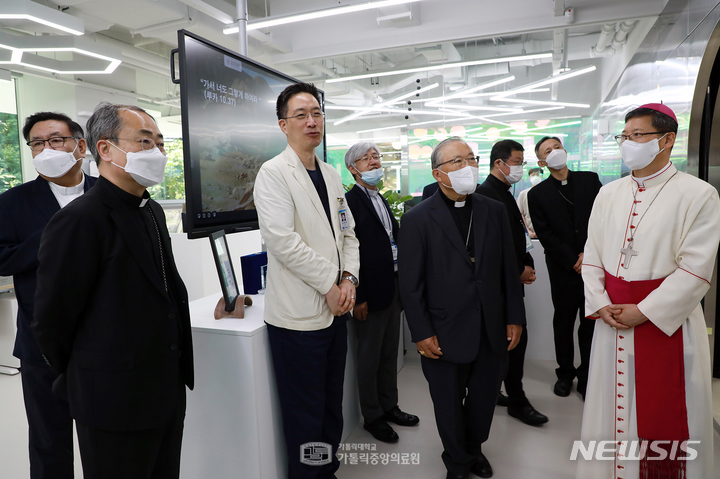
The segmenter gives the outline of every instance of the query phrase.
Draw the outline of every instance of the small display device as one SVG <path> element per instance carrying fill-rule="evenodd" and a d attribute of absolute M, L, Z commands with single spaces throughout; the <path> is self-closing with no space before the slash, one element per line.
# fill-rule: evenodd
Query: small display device
<path fill-rule="evenodd" d="M 239 295 L 236 278 L 230 255 L 224 230 L 220 230 L 211 234 L 210 238 L 213 254 L 219 277 L 225 304 L 225 311 L 230 312 L 234 310 L 236 301 Z"/>

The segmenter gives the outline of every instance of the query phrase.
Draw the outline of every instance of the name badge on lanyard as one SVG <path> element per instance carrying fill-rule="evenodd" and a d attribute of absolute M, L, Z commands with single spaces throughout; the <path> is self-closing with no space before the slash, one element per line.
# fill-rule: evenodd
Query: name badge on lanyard
<path fill-rule="evenodd" d="M 391 245 L 393 260 L 395 265 L 397 265 L 398 251 L 398 249 L 394 239 L 391 238 Z"/>
<path fill-rule="evenodd" d="M 340 218 L 341 230 L 344 231 L 348 230 L 350 227 L 347 208 L 345 207 L 344 207 L 338 211 L 339 216 Z"/>
<path fill-rule="evenodd" d="M 525 231 L 526 247 L 526 252 L 529 252 L 532 248 L 533 250 L 533 245 L 530 237 L 527 231 Z"/>

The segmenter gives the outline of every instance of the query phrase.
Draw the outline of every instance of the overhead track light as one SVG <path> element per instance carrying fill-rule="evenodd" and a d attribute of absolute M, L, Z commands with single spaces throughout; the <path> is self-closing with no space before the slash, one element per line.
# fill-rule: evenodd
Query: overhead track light
<path fill-rule="evenodd" d="M 248 31 L 309 20 L 374 9 L 404 4 L 419 2 L 421 0 L 385 0 L 378 1 L 314 11 L 300 14 L 249 22 L 246 27 Z M 234 34 L 239 32 L 239 27 L 235 25 L 223 29 L 223 33 L 227 35 Z"/>
<path fill-rule="evenodd" d="M 556 106 L 561 106 L 583 108 L 590 108 L 590 104 L 573 103 L 552 101 L 550 100 L 534 100 L 515 98 L 511 98 L 500 96 L 491 98 L 492 101 L 500 102 L 524 104 L 533 105 Z"/>
<path fill-rule="evenodd" d="M 84 35 L 84 24 L 83 20 L 37 3 L 27 0 L 0 0 L 0 20 L 25 20 L 50 27 L 54 29 L 75 35 Z"/>
<path fill-rule="evenodd" d="M 430 71 L 435 71 L 477 65 L 502 63 L 507 62 L 515 62 L 539 59 L 552 58 L 553 53 L 539 53 L 535 54 L 524 55 L 492 58 L 480 60 L 446 63 L 445 64 L 398 70 L 370 73 L 359 75 L 335 78 L 325 80 L 325 83 L 332 83 L 362 79 L 415 73 Z"/>
<path fill-rule="evenodd" d="M 515 80 L 515 76 L 510 76 L 484 83 L 480 85 L 459 91 L 449 95 L 439 98 L 433 101 L 433 105 L 428 106 L 435 106 L 434 103 L 440 103 L 454 99 L 463 98 L 467 96 L 476 92 Z"/>
<path fill-rule="evenodd" d="M 522 93 L 526 93 L 533 89 L 579 76 L 596 70 L 596 66 L 592 65 L 592 66 L 556 75 L 543 80 L 530 83 L 517 88 L 500 93 L 492 99 L 510 96 Z"/>
<path fill-rule="evenodd" d="M 392 104 L 396 102 L 438 87 L 440 83 L 434 83 L 434 84 L 406 93 L 397 97 L 365 109 L 364 111 L 360 111 L 344 117 L 333 123 L 335 126 L 354 119 L 378 109 Z"/>

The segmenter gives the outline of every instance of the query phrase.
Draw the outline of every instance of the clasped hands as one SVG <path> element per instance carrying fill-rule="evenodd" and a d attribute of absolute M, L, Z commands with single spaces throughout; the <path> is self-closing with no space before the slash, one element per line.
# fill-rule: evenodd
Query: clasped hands
<path fill-rule="evenodd" d="M 327 303 L 331 311 L 334 316 L 340 316 L 350 311 L 354 307 L 356 293 L 354 284 L 348 280 L 342 280 L 339 285 L 333 285 L 329 292 L 325 295 Z"/>
<path fill-rule="evenodd" d="M 436 336 L 432 336 L 416 343 L 417 351 L 423 356 L 432 359 L 437 359 L 443 355 Z M 508 351 L 516 347 L 520 339 L 522 332 L 523 325 L 507 325 L 506 328 L 508 344 Z"/>
<path fill-rule="evenodd" d="M 603 321 L 614 329 L 623 330 L 632 328 L 641 324 L 649 319 L 639 310 L 636 304 L 612 304 L 602 308 L 596 313 Z"/>

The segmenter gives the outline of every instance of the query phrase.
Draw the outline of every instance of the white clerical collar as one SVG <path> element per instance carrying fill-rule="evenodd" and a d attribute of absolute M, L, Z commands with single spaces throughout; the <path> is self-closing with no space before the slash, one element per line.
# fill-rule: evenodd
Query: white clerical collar
<path fill-rule="evenodd" d="M 456 201 L 454 204 L 455 208 L 461 208 L 465 206 L 466 202 L 467 201 Z"/>
<path fill-rule="evenodd" d="M 84 174 L 81 170 L 81 180 L 79 184 L 74 186 L 68 187 L 61 186 L 48 180 L 48 182 L 52 190 L 59 195 L 68 196 L 76 195 L 80 194 L 84 192 Z"/>
<path fill-rule="evenodd" d="M 356 184 L 361 188 L 370 196 L 377 196 L 379 193 L 380 192 L 376 189 L 370 189 L 363 186 L 359 184 Z"/>
<path fill-rule="evenodd" d="M 632 175 L 632 179 L 637 183 L 640 188 L 650 187 L 656 184 L 662 183 L 675 173 L 676 170 L 672 162 L 669 162 L 663 169 L 648 176 L 639 178 Z"/>

